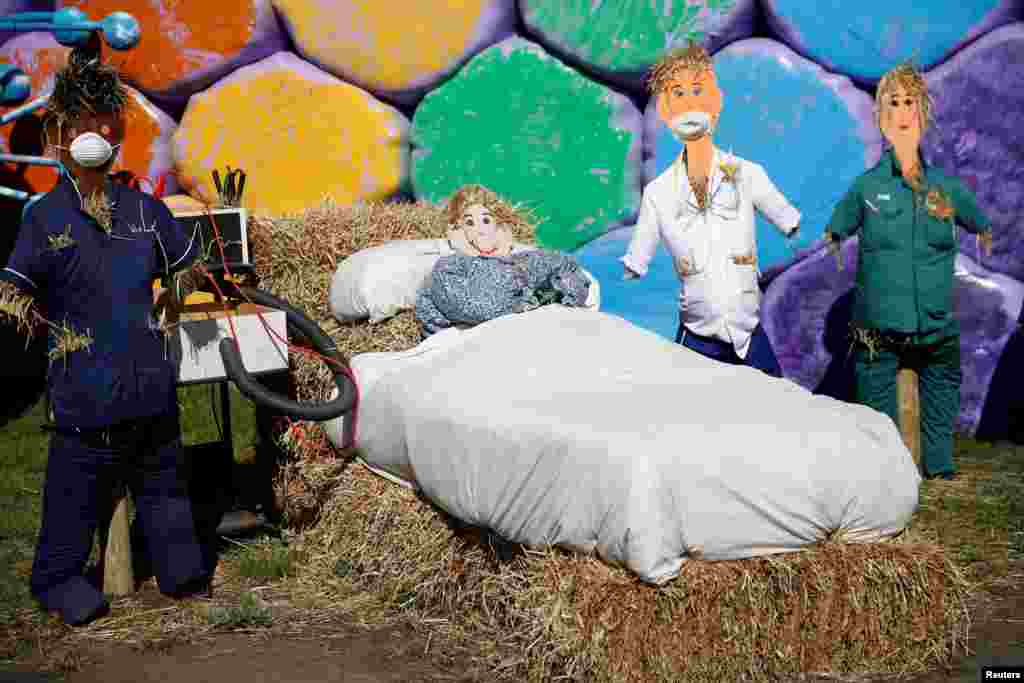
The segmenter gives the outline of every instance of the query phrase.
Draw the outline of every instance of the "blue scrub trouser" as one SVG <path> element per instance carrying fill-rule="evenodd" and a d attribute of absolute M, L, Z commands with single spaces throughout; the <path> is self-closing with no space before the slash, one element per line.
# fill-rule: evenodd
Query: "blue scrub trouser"
<path fill-rule="evenodd" d="M 209 580 L 196 534 L 189 496 L 179 418 L 176 412 L 136 422 L 128 436 L 117 443 L 98 442 L 94 433 L 88 437 L 70 432 L 58 432 L 51 435 L 43 497 L 42 523 L 30 582 L 32 593 L 46 609 L 57 610 L 68 624 L 84 623 L 106 607 L 104 596 L 83 574 L 99 521 L 109 512 L 113 488 L 124 481 L 134 500 L 136 515 L 133 536 L 142 538 L 161 592 L 176 596 L 194 592 Z"/>
<path fill-rule="evenodd" d="M 772 348 L 770 340 L 760 324 L 753 331 L 746 358 L 742 359 L 736 353 L 732 344 L 716 339 L 695 334 L 681 323 L 677 331 L 676 342 L 709 358 L 733 365 L 744 365 L 758 369 L 773 377 L 782 377 L 782 371 Z"/>

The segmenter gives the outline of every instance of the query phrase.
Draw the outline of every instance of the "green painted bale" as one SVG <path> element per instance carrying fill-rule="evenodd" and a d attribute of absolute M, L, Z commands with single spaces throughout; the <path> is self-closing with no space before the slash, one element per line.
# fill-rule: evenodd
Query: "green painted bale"
<path fill-rule="evenodd" d="M 527 29 L 543 45 L 559 55 L 604 79 L 636 91 L 642 90 L 648 69 L 668 48 L 684 45 L 692 39 L 713 52 L 730 43 L 753 35 L 757 11 L 756 0 L 614 0 L 520 0 L 521 12 Z"/>
<path fill-rule="evenodd" d="M 529 208 L 539 222 L 536 241 L 546 248 L 571 250 L 636 217 L 641 196 L 642 168 L 641 157 L 642 117 L 630 99 L 584 77 L 529 41 L 513 36 L 476 56 L 449 81 L 426 96 L 415 112 L 411 130 L 413 148 L 412 183 L 417 198 L 440 204 L 464 184 L 481 183 L 515 204 Z"/>

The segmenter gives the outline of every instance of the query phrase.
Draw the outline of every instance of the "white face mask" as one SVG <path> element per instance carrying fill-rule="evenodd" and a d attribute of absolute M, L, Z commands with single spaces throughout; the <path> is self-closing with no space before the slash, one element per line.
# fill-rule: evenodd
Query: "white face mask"
<path fill-rule="evenodd" d="M 707 133 L 711 127 L 711 120 L 710 115 L 704 112 L 694 111 L 683 113 L 672 120 L 671 130 L 673 134 L 679 141 L 683 142 L 697 140 Z"/>
<path fill-rule="evenodd" d="M 81 166 L 87 168 L 96 168 L 105 164 L 112 158 L 115 148 L 121 145 L 111 146 L 107 140 L 95 132 L 86 132 L 79 135 L 74 139 L 69 148 L 59 147 L 69 151 L 74 161 Z"/>

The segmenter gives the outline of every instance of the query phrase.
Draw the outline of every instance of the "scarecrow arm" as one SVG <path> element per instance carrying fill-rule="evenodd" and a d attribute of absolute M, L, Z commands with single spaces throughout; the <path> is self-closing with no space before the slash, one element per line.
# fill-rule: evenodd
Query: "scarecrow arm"
<path fill-rule="evenodd" d="M 430 289 L 429 285 L 419 290 L 416 301 L 415 308 L 415 317 L 422 327 L 426 337 L 451 326 L 451 322 L 441 313 L 434 303 L 430 295 Z"/>
<path fill-rule="evenodd" d="M 184 306 L 184 301 L 204 284 L 205 277 L 199 268 L 199 240 L 197 234 L 198 226 L 192 235 L 187 236 L 164 202 L 149 202 L 156 213 L 154 226 L 157 238 L 157 248 L 161 250 L 159 263 L 163 266 L 164 285 L 154 295 L 154 314 L 160 322 L 161 327 L 165 329 L 176 320 Z"/>
<path fill-rule="evenodd" d="M 0 271 L 0 316 L 6 320 L 16 320 L 19 329 L 30 334 L 34 325 L 33 306 L 35 293 L 45 284 L 45 271 L 44 262 L 46 241 L 44 231 L 34 219 L 34 214 L 30 209 L 19 230 L 15 244 L 5 268 Z"/>
<path fill-rule="evenodd" d="M 657 213 L 646 189 L 642 201 L 639 216 L 627 254 L 620 258 L 625 267 L 625 278 L 629 279 L 646 276 L 648 265 L 653 258 L 658 245 L 659 235 Z"/>
<path fill-rule="evenodd" d="M 952 196 L 955 219 L 958 224 L 972 234 L 991 234 L 991 224 L 988 218 L 979 207 L 973 193 L 958 181 L 953 184 L 952 191 Z"/>
<path fill-rule="evenodd" d="M 825 230 L 825 238 L 834 243 L 852 236 L 860 228 L 863 221 L 864 204 L 859 185 L 855 184 L 838 203 Z"/>
<path fill-rule="evenodd" d="M 768 176 L 761 165 L 747 161 L 743 166 L 750 174 L 750 185 L 752 189 L 752 200 L 756 208 L 787 236 L 794 236 L 799 226 L 801 216 L 800 212 L 795 208 L 777 188 Z"/>

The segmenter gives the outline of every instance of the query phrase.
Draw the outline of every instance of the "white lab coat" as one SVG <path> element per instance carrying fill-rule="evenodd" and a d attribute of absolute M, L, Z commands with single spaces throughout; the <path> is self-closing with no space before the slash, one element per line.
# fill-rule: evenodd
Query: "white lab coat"
<path fill-rule="evenodd" d="M 757 266 L 733 263 L 733 256 L 757 256 L 755 208 L 788 236 L 798 227 L 801 215 L 776 188 L 760 165 L 714 148 L 709 187 L 710 207 L 704 212 L 699 211 L 682 154 L 669 168 L 645 187 L 639 217 L 627 254 L 620 259 L 633 274 L 643 277 L 660 241 L 666 245 L 681 281 L 680 306 L 682 322 L 694 333 L 731 343 L 741 359 L 746 357 L 752 333 L 758 324 L 760 305 Z M 722 164 L 735 164 L 733 180 L 727 180 Z"/>

